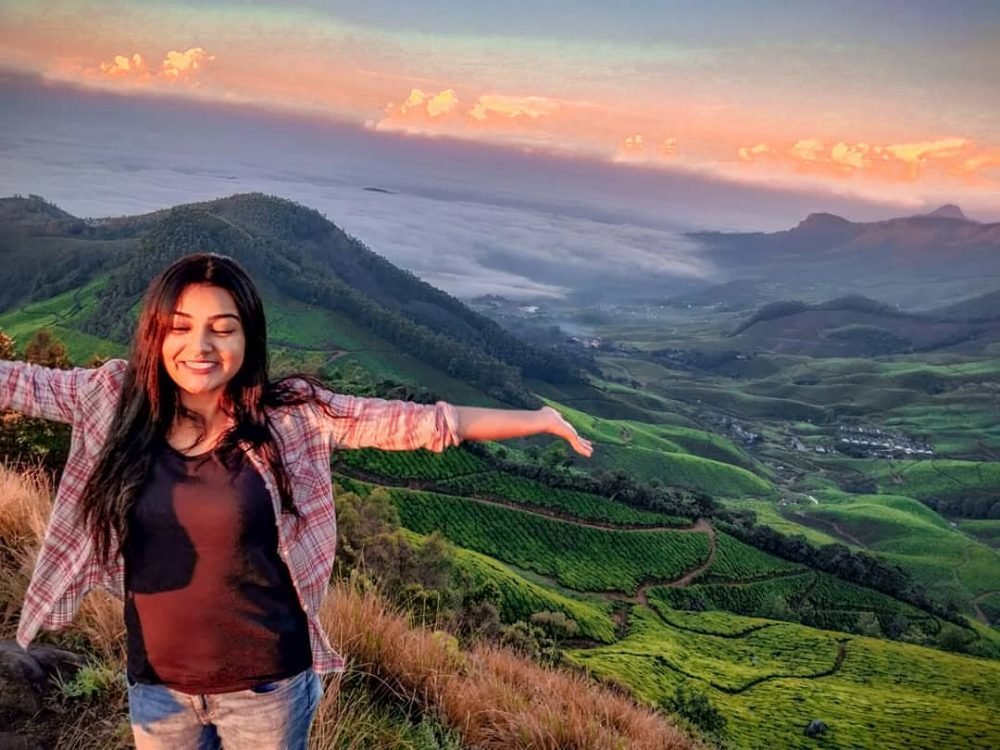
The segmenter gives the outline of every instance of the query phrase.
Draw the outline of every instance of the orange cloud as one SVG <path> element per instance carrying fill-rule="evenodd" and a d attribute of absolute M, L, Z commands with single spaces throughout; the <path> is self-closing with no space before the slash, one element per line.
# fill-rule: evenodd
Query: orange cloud
<path fill-rule="evenodd" d="M 993 169 L 1000 169 L 1000 148 L 993 149 L 984 151 L 972 157 L 965 159 L 954 166 L 953 172 L 957 174 L 971 174 Z"/>
<path fill-rule="evenodd" d="M 110 79 L 135 84 L 144 85 L 157 81 L 171 83 L 182 83 L 193 86 L 199 85 L 197 77 L 207 64 L 215 60 L 215 56 L 200 47 L 179 51 L 169 50 L 157 70 L 151 70 L 140 52 L 132 55 L 115 55 L 112 61 L 99 63 L 97 68 L 83 68 L 80 72 L 84 77 Z"/>
<path fill-rule="evenodd" d="M 678 142 L 675 137 L 667 137 L 658 147 L 658 153 L 662 156 L 673 156 L 676 151 Z"/>
<path fill-rule="evenodd" d="M 1000 165 L 1000 149 L 981 150 L 970 139 L 950 137 L 932 141 L 879 144 L 838 142 L 830 147 L 816 139 L 801 139 L 784 149 L 773 148 L 763 143 L 750 147 L 742 147 L 737 150 L 737 160 L 746 163 L 764 163 L 783 165 L 795 171 L 845 177 L 856 175 L 870 176 L 887 181 L 916 181 L 927 173 L 940 171 L 976 179 L 983 176 L 982 172 Z"/>
<path fill-rule="evenodd" d="M 523 146 L 554 148 L 571 148 L 572 133 L 578 129 L 577 121 L 582 119 L 578 104 L 539 96 L 525 96 L 489 93 L 478 95 L 472 105 L 463 105 L 460 96 L 451 88 L 435 93 L 414 87 L 402 103 L 389 102 L 381 119 L 366 121 L 365 126 L 376 130 L 400 131 L 412 134 L 439 135 L 519 144 Z"/>
<path fill-rule="evenodd" d="M 790 148 L 790 153 L 793 157 L 803 161 L 824 161 L 823 153 L 824 147 L 822 143 L 818 141 L 809 139 L 810 140 L 799 140 Z"/>
<path fill-rule="evenodd" d="M 446 89 L 434 95 L 430 95 L 420 89 L 413 88 L 408 97 L 399 108 L 399 113 L 404 114 L 411 111 L 418 113 L 424 113 L 433 118 L 448 114 L 458 105 L 459 100 L 454 89 Z"/>
<path fill-rule="evenodd" d="M 425 132 L 440 129 L 442 123 L 457 111 L 460 101 L 454 89 L 446 89 L 434 94 L 430 93 L 418 88 L 413 88 L 405 100 L 399 104 L 390 102 L 385 108 L 385 115 L 380 121 L 366 123 L 370 127 L 385 130 L 389 129 L 404 130 L 408 132 Z"/>
<path fill-rule="evenodd" d="M 167 52 L 159 71 L 160 78 L 170 81 L 185 81 L 197 83 L 193 80 L 197 74 L 207 63 L 215 60 L 215 56 L 200 47 L 196 47 L 180 52 L 171 50 Z"/>
<path fill-rule="evenodd" d="M 886 146 L 887 151 L 901 161 L 912 164 L 921 164 L 930 159 L 949 159 L 964 153 L 974 146 L 973 142 L 962 138 L 950 138 L 937 141 L 930 142 L 895 144 Z"/>
<path fill-rule="evenodd" d="M 131 58 L 123 55 L 116 55 L 111 63 L 100 63 L 99 68 L 102 74 L 112 78 L 121 78 L 148 79 L 150 76 L 150 72 L 145 62 L 140 54 L 136 53 Z"/>
<path fill-rule="evenodd" d="M 751 161 L 756 157 L 770 152 L 770 148 L 765 144 L 759 143 L 751 147 L 741 147 L 738 151 L 738 158 L 742 161 Z"/>
<path fill-rule="evenodd" d="M 624 138 L 621 144 L 622 151 L 633 152 L 642 151 L 645 147 L 643 135 L 641 134 L 633 134 Z"/>
<path fill-rule="evenodd" d="M 488 94 L 480 96 L 473 108 L 468 113 L 474 120 L 483 121 L 494 115 L 511 119 L 521 118 L 536 119 L 550 115 L 559 110 L 559 102 L 545 97 L 531 96 L 526 97 L 505 95 Z"/>
<path fill-rule="evenodd" d="M 677 154 L 679 141 L 677 137 L 669 136 L 659 140 L 648 138 L 640 133 L 634 133 L 627 136 L 619 142 L 617 153 L 610 157 L 613 162 L 642 166 L 656 167 L 669 161 L 673 162 Z"/>

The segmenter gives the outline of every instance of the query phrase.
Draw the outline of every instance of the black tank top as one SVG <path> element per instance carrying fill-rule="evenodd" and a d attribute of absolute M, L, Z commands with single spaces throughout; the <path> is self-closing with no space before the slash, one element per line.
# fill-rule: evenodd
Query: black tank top
<path fill-rule="evenodd" d="M 228 693 L 297 674 L 312 665 L 308 625 L 287 568 L 278 553 L 278 535 L 270 496 L 258 472 L 242 453 L 228 469 L 215 451 L 188 458 L 163 441 L 159 444 L 150 474 L 130 513 L 129 537 L 124 548 L 128 674 L 134 681 L 161 684 L 190 694 Z"/>

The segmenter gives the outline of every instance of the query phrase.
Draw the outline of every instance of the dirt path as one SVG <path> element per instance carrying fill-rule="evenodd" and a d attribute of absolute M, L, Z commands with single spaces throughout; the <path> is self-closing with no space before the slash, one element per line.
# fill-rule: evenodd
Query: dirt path
<path fill-rule="evenodd" d="M 709 554 L 705 561 L 696 567 L 691 569 L 680 577 L 672 581 L 657 584 L 652 582 L 648 582 L 640 586 L 637 592 L 636 600 L 649 607 L 647 592 L 648 588 L 655 585 L 678 588 L 690 585 L 693 580 L 705 572 L 711 565 L 715 558 L 717 547 L 717 537 L 715 529 L 707 519 L 699 518 L 695 525 L 687 531 L 702 531 L 708 534 L 709 542 Z"/>
<path fill-rule="evenodd" d="M 815 516 L 806 515 L 799 510 L 790 514 L 801 520 L 802 525 L 809 527 L 811 525 L 820 524 L 831 529 L 836 536 L 851 543 L 860 548 L 867 549 L 866 545 L 856 537 L 846 531 L 836 522 L 831 521 Z"/>
<path fill-rule="evenodd" d="M 979 601 L 991 595 L 1000 593 L 1000 590 L 992 590 L 990 591 L 983 592 L 973 597 L 972 604 L 976 614 L 977 619 L 982 623 L 986 625 L 990 625 L 990 622 L 979 606 Z"/>
<path fill-rule="evenodd" d="M 670 530 L 691 533 L 706 533 L 709 538 L 709 553 L 705 561 L 676 578 L 648 580 L 639 586 L 635 595 L 626 594 L 619 591 L 592 591 L 583 593 L 595 594 L 611 600 L 629 603 L 640 603 L 652 610 L 647 594 L 647 590 L 652 587 L 685 587 L 709 568 L 715 556 L 716 548 L 716 530 L 706 518 L 700 518 L 693 526 L 687 528 Z M 541 576 L 559 585 L 557 581 L 547 576 Z"/>

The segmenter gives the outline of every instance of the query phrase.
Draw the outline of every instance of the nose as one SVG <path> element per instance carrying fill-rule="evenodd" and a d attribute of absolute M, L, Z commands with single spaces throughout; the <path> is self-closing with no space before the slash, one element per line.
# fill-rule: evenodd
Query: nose
<path fill-rule="evenodd" d="M 211 339 L 211 335 L 209 332 L 202 330 L 196 334 L 194 342 L 194 349 L 200 354 L 211 352 L 213 348 Z"/>

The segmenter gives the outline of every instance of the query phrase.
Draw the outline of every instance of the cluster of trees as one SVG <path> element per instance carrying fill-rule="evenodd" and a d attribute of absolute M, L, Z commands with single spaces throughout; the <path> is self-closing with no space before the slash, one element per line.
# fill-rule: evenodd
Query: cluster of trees
<path fill-rule="evenodd" d="M 0 460 L 16 465 L 27 463 L 35 465 L 40 463 L 45 469 L 54 474 L 61 471 L 68 456 L 71 431 L 70 426 L 39 419 L 29 418 L 18 412 L 0 411 Z M 40 329 L 25 346 L 22 360 L 47 367 L 67 369 L 72 366 L 63 343 L 46 329 Z M 15 340 L 0 329 L 0 360 L 14 360 L 19 358 Z M 95 358 L 94 363 L 100 364 Z"/>
<path fill-rule="evenodd" d="M 981 519 L 1000 520 L 1000 498 L 994 493 L 970 489 L 961 493 L 943 498 L 929 497 L 921 501 L 943 516 L 974 519 Z"/>
<path fill-rule="evenodd" d="M 879 326 L 864 324 L 849 324 L 825 331 L 824 335 L 831 339 L 837 339 L 856 346 L 855 353 L 860 356 L 869 357 L 898 353 L 913 352 L 913 342 L 909 339 Z"/>
<path fill-rule="evenodd" d="M 538 455 L 538 463 L 527 463 L 510 459 L 506 450 L 502 448 L 493 453 L 480 444 L 467 443 L 465 449 L 493 462 L 499 470 L 538 481 L 551 487 L 573 490 L 610 498 L 639 509 L 692 518 L 711 517 L 723 512 L 722 508 L 714 499 L 702 492 L 663 485 L 654 480 L 647 483 L 637 482 L 623 470 L 601 471 L 590 474 L 568 471 L 572 459 L 568 457 L 565 446 L 557 444 Z"/>
<path fill-rule="evenodd" d="M 688 686 L 686 682 L 682 682 L 675 688 L 675 692 L 660 700 L 660 707 L 672 716 L 680 716 L 693 724 L 716 740 L 724 738 L 727 721 L 704 691 Z"/>

